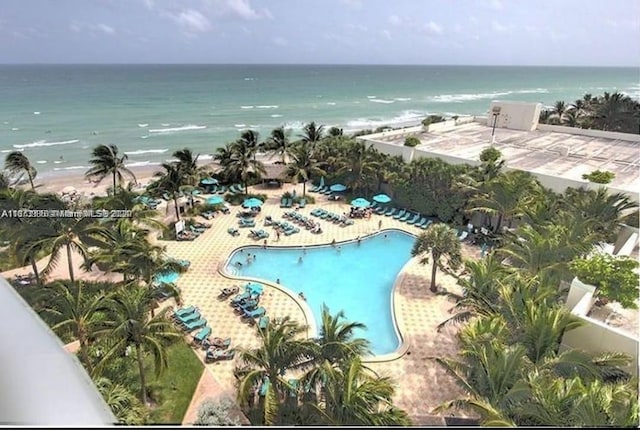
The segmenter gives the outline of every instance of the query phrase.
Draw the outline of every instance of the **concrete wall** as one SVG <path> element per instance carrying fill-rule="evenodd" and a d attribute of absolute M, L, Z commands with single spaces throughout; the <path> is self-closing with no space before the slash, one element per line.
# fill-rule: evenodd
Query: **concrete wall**
<path fill-rule="evenodd" d="M 583 321 L 583 326 L 566 332 L 562 338 L 560 350 L 572 349 L 579 349 L 594 354 L 605 352 L 623 352 L 632 358 L 631 365 L 625 369 L 635 376 L 639 374 L 638 360 L 640 343 L 637 338 L 605 323 L 586 316 L 594 303 L 593 294 L 595 287 L 584 283 L 574 278 L 565 304 L 577 318 Z"/>
<path fill-rule="evenodd" d="M 495 120 L 496 128 L 501 128 L 530 131 L 535 130 L 538 125 L 539 116 L 542 108 L 542 104 L 538 103 L 510 102 L 500 101 L 494 101 L 490 103 L 489 113 L 487 120 L 486 125 L 492 128 Z M 494 118 L 493 111 L 495 107 L 500 109 L 499 115 Z"/>
<path fill-rule="evenodd" d="M 416 146 L 414 156 L 415 158 L 422 157 L 435 158 L 439 158 L 451 164 L 468 164 L 474 166 L 482 164 L 478 161 L 450 155 L 446 154 L 431 152 Z"/>
<path fill-rule="evenodd" d="M 573 127 L 569 127 L 554 125 L 542 124 L 538 124 L 537 129 L 541 131 L 553 132 L 587 136 L 592 137 L 623 140 L 633 142 L 640 142 L 640 134 L 635 134 L 615 132 L 588 129 L 584 129 Z"/>
<path fill-rule="evenodd" d="M 372 145 L 376 149 L 381 152 L 393 156 L 402 156 L 403 160 L 408 163 L 413 159 L 414 155 L 414 147 L 410 147 L 398 144 L 390 143 L 389 142 L 373 141 L 367 139 L 365 140 L 360 140 L 367 145 Z"/>

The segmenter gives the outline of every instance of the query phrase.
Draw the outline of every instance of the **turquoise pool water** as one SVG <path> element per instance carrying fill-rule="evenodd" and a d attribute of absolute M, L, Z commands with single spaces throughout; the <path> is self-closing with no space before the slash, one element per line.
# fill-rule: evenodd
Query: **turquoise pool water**
<path fill-rule="evenodd" d="M 355 334 L 370 340 L 373 354 L 378 355 L 394 352 L 399 346 L 400 340 L 396 332 L 391 310 L 391 292 L 399 271 L 411 257 L 410 253 L 415 240 L 415 236 L 399 231 L 387 231 L 361 240 L 361 244 L 354 243 L 340 244 L 335 248 L 330 246 L 299 248 L 276 248 L 246 247 L 233 253 L 227 263 L 226 269 L 228 273 L 276 282 L 279 278 L 281 284 L 295 293 L 303 292 L 314 314 L 316 323 L 320 325 L 321 307 L 324 302 L 332 314 L 344 309 L 347 320 L 364 323 L 368 329 Z M 255 255 L 254 261 L 247 263 L 247 254 Z M 241 267 L 236 266 L 236 262 L 242 263 Z"/>
<path fill-rule="evenodd" d="M 158 283 L 174 283 L 178 280 L 179 276 L 180 275 L 176 272 L 171 272 L 164 275 L 157 274 L 154 278 Z"/>

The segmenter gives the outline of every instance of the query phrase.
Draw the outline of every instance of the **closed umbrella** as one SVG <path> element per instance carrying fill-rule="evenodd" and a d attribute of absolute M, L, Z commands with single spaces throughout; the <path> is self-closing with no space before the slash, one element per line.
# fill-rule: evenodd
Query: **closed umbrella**
<path fill-rule="evenodd" d="M 247 199 L 243 202 L 242 206 L 246 208 L 260 207 L 263 203 L 261 200 L 252 197 L 252 198 Z"/>
<path fill-rule="evenodd" d="M 341 184 L 337 183 L 339 184 L 334 184 L 330 186 L 330 191 L 335 192 L 342 192 L 346 190 L 347 188 L 345 185 Z"/>
<path fill-rule="evenodd" d="M 388 203 L 392 200 L 391 199 L 388 195 L 384 194 L 379 194 L 371 198 L 375 201 L 379 203 Z"/>
<path fill-rule="evenodd" d="M 351 201 L 351 205 L 358 208 L 366 208 L 370 206 L 370 202 L 367 200 L 363 198 L 357 198 Z"/>

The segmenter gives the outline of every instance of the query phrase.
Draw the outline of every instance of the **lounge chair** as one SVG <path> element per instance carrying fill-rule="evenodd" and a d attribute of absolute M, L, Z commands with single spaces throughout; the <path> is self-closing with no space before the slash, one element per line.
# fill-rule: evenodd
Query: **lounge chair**
<path fill-rule="evenodd" d="M 209 362 L 223 360 L 229 360 L 234 358 L 235 354 L 235 350 L 230 350 L 212 349 L 210 348 L 206 353 L 205 357 L 205 361 Z"/>
<path fill-rule="evenodd" d="M 232 298 L 231 303 L 234 304 L 239 303 L 244 300 L 246 300 L 250 298 L 251 294 L 249 291 L 245 291 L 244 293 L 236 295 L 236 296 Z"/>
<path fill-rule="evenodd" d="M 396 213 L 396 209 L 395 207 L 390 207 L 386 212 L 385 210 L 384 215 L 387 216 L 392 216 Z"/>
<path fill-rule="evenodd" d="M 194 342 L 198 344 L 200 344 L 204 342 L 210 335 L 212 331 L 211 327 L 205 326 L 194 336 Z"/>
<path fill-rule="evenodd" d="M 465 230 L 458 236 L 458 240 L 460 241 L 464 241 L 467 237 L 469 233 L 467 233 L 469 232 Z"/>
<path fill-rule="evenodd" d="M 421 226 L 421 228 L 426 230 L 432 223 L 433 225 L 433 222 L 430 218 L 425 224 Z"/>
<path fill-rule="evenodd" d="M 242 319 L 247 319 L 251 322 L 255 322 L 255 318 L 263 317 L 266 313 L 266 309 L 262 306 L 252 311 L 244 311 L 244 314 L 242 315 Z"/>
<path fill-rule="evenodd" d="M 197 311 L 195 312 L 187 315 L 183 317 L 176 317 L 176 321 L 182 325 L 185 325 L 189 323 L 197 320 L 201 318 L 201 314 Z"/>
<path fill-rule="evenodd" d="M 422 227 L 427 221 L 427 218 L 423 216 L 419 221 L 414 224 L 414 226 L 418 227 Z"/>
<path fill-rule="evenodd" d="M 282 197 L 280 201 L 280 207 L 282 208 L 286 208 L 287 202 L 288 199 L 284 197 Z"/>
<path fill-rule="evenodd" d="M 301 208 L 305 208 L 306 206 L 306 200 L 305 198 L 301 198 L 298 203 L 298 207 Z"/>
<path fill-rule="evenodd" d="M 261 330 L 263 330 L 267 328 L 269 324 L 270 320 L 269 316 L 261 316 L 258 322 L 258 328 Z"/>
<path fill-rule="evenodd" d="M 254 299 L 249 299 L 241 303 L 232 304 L 232 305 L 235 309 L 235 311 L 239 314 L 243 314 L 256 308 L 258 304 L 258 300 Z"/>
<path fill-rule="evenodd" d="M 193 225 L 190 225 L 189 227 L 192 232 L 197 234 L 201 234 L 204 233 L 205 229 L 206 228 L 199 228 Z"/>
<path fill-rule="evenodd" d="M 405 209 L 401 209 L 399 212 L 394 215 L 393 214 L 393 218 L 398 220 L 406 214 L 406 210 Z"/>
<path fill-rule="evenodd" d="M 415 225 L 415 224 L 420 218 L 420 214 L 416 213 L 413 218 L 406 221 L 408 225 Z"/>
<path fill-rule="evenodd" d="M 191 305 L 187 307 L 179 309 L 175 311 L 174 312 L 172 316 L 175 318 L 180 317 L 184 317 L 193 313 L 198 310 L 195 306 Z"/>
<path fill-rule="evenodd" d="M 184 327 L 185 331 L 190 332 L 197 329 L 204 327 L 207 323 L 206 319 L 201 318 L 201 319 L 189 323 L 184 325 Z"/>
<path fill-rule="evenodd" d="M 412 212 L 407 211 L 403 216 L 399 218 L 399 221 L 405 222 L 409 220 L 412 214 L 410 213 Z"/>
<path fill-rule="evenodd" d="M 214 337 L 216 338 L 214 338 L 210 340 L 206 340 L 202 342 L 203 349 L 210 349 L 208 348 L 217 349 L 227 349 L 230 345 L 232 340 L 230 337 L 226 338 Z"/>
<path fill-rule="evenodd" d="M 239 290 L 238 286 L 234 286 L 230 288 L 224 288 L 220 290 L 219 298 L 224 298 L 222 299 L 229 297 L 234 294 L 237 294 Z"/>
<path fill-rule="evenodd" d="M 238 229 L 232 227 L 227 230 L 227 231 L 230 235 L 235 236 L 239 236 L 239 234 L 240 234 Z"/>

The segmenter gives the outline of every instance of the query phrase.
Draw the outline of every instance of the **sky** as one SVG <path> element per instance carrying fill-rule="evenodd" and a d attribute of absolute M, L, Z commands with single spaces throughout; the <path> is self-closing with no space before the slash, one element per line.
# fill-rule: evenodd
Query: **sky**
<path fill-rule="evenodd" d="M 640 66 L 640 1 L 636 0 L 102 0 L 0 0 L 0 63 L 130 63 L 359 64 L 526 65 L 579 66 Z"/>

